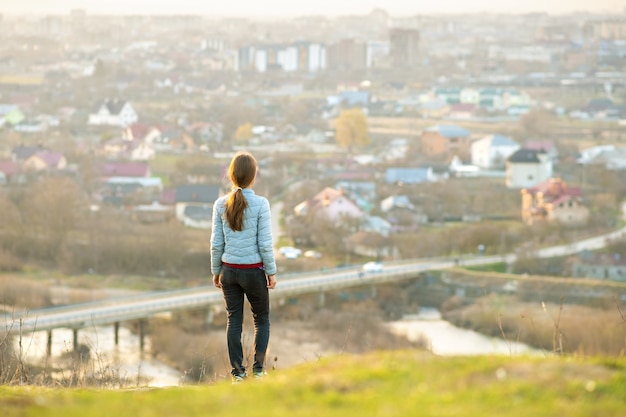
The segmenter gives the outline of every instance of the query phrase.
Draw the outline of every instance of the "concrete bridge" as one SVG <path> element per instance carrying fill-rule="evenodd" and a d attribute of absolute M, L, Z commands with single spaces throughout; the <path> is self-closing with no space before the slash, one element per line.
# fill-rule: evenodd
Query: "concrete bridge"
<path fill-rule="evenodd" d="M 75 350 L 78 344 L 78 331 L 86 326 L 113 325 L 117 345 L 120 322 L 139 320 L 140 349 L 144 347 L 144 328 L 146 320 L 158 314 L 182 310 L 207 309 L 209 316 L 216 309 L 223 307 L 222 293 L 211 285 L 180 290 L 147 293 L 135 296 L 29 311 L 4 312 L 4 326 L 7 333 L 19 335 L 38 331 L 48 331 L 48 354 L 50 353 L 53 329 L 70 328 L 74 333 L 73 342 Z M 346 288 L 370 285 L 374 294 L 376 284 L 402 281 L 416 277 L 419 273 L 430 270 L 441 270 L 457 266 L 459 260 L 465 266 L 480 265 L 502 262 L 511 263 L 515 261 L 516 254 L 493 256 L 467 255 L 457 259 L 451 258 L 436 258 L 411 260 L 384 264 L 384 268 L 378 272 L 363 272 L 360 267 L 353 267 L 305 273 L 280 277 L 276 289 L 270 291 L 270 300 L 283 299 L 303 294 L 318 294 L 322 303 L 325 293 Z M 592 250 L 601 248 L 611 239 L 624 238 L 626 234 L 626 227 L 611 233 L 560 246 L 538 249 L 533 256 L 544 258 L 561 256 L 578 252 L 584 249 Z"/>
<path fill-rule="evenodd" d="M 206 309 L 209 316 L 216 310 L 223 308 L 223 299 L 221 291 L 212 286 L 204 286 L 173 291 L 151 292 L 135 296 L 111 299 L 101 301 L 35 310 L 4 313 L 4 327 L 9 334 L 22 334 L 40 331 L 48 332 L 47 351 L 50 355 L 52 340 L 52 330 L 60 328 L 69 328 L 73 330 L 73 343 L 75 350 L 78 345 L 78 331 L 82 328 L 103 325 L 113 325 L 116 345 L 119 341 L 119 327 L 121 322 L 139 320 L 140 349 L 144 349 L 145 327 L 146 320 L 158 314 L 182 310 Z M 401 281 L 416 277 L 422 271 L 450 268 L 459 262 L 449 258 L 440 258 L 388 263 L 378 272 L 363 272 L 359 266 L 291 275 L 281 277 L 276 288 L 270 291 L 270 301 L 283 299 L 305 294 L 319 294 L 320 303 L 324 302 L 325 293 L 346 288 L 371 285 L 373 295 L 377 284 Z M 462 260 L 465 265 L 488 264 L 505 260 L 510 261 L 514 258 L 499 256 L 473 257 Z"/>

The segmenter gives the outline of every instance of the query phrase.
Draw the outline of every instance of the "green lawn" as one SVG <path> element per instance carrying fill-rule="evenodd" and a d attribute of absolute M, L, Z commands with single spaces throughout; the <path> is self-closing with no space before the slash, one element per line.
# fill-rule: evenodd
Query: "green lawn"
<path fill-rule="evenodd" d="M 235 386 L 224 380 L 208 385 L 164 388 L 98 389 L 74 389 L 6 386 L 0 387 L 0 409 L 4 417 L 27 416 L 39 417 L 160 416 L 250 416 L 287 417 L 310 416 L 337 417 L 353 416 L 366 417 L 461 416 L 466 417 L 515 416 L 622 417 L 626 415 L 626 362 L 625 358 L 600 360 L 565 357 L 515 357 L 499 356 L 439 358 L 423 351 L 396 351 L 331 357 L 283 371 L 271 371 L 264 381 L 249 380 Z"/>
<path fill-rule="evenodd" d="M 466 266 L 462 268 L 472 271 L 492 272 L 503 273 L 507 273 L 507 264 L 503 262 L 497 263 L 472 266 Z"/>

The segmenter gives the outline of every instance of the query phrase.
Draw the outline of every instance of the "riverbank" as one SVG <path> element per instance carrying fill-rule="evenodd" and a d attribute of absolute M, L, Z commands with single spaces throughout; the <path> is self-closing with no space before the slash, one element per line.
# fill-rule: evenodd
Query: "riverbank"
<path fill-rule="evenodd" d="M 533 348 L 523 343 L 484 335 L 475 331 L 458 327 L 443 319 L 441 313 L 435 308 L 424 307 L 418 313 L 404 316 L 402 320 L 390 322 L 388 325 L 395 334 L 401 335 L 412 341 L 418 341 L 425 344 L 427 349 L 434 354 L 442 356 L 494 355 L 546 355 L 544 351 Z"/>
<path fill-rule="evenodd" d="M 472 304 L 454 306 L 459 300 L 452 299 L 443 305 L 443 318 L 456 326 L 508 341 L 521 342 L 540 350 L 560 354 L 582 354 L 590 356 L 620 357 L 626 349 L 626 317 L 619 301 L 599 307 L 594 307 L 576 304 L 523 301 L 512 295 L 498 295 L 492 294 L 475 300 Z"/>

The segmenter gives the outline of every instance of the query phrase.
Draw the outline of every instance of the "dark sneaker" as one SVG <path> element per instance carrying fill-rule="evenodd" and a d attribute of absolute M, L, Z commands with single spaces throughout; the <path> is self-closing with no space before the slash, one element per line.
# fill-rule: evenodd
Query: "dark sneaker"
<path fill-rule="evenodd" d="M 232 384 L 237 384 L 244 381 L 246 378 L 247 377 L 245 373 L 241 374 L 232 376 Z"/>

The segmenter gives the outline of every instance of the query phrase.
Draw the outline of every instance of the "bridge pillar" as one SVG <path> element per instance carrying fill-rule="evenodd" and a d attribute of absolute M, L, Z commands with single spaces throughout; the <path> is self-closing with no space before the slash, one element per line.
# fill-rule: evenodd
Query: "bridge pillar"
<path fill-rule="evenodd" d="M 145 320 L 139 320 L 139 337 L 140 347 L 140 351 L 143 352 L 145 347 Z"/>
<path fill-rule="evenodd" d="M 51 353 L 52 347 L 52 330 L 48 330 L 47 333 L 46 352 L 46 357 L 49 358 L 51 357 L 52 351 Z"/>
<path fill-rule="evenodd" d="M 325 294 L 324 292 L 320 292 L 318 296 L 318 301 L 319 307 L 324 307 L 325 305 Z"/>
<path fill-rule="evenodd" d="M 73 349 L 74 351 L 78 351 L 78 329 L 73 329 Z"/>
<path fill-rule="evenodd" d="M 120 324 L 119 322 L 115 322 L 114 325 L 114 342 L 115 346 L 118 346 L 119 344 L 119 330 Z"/>

